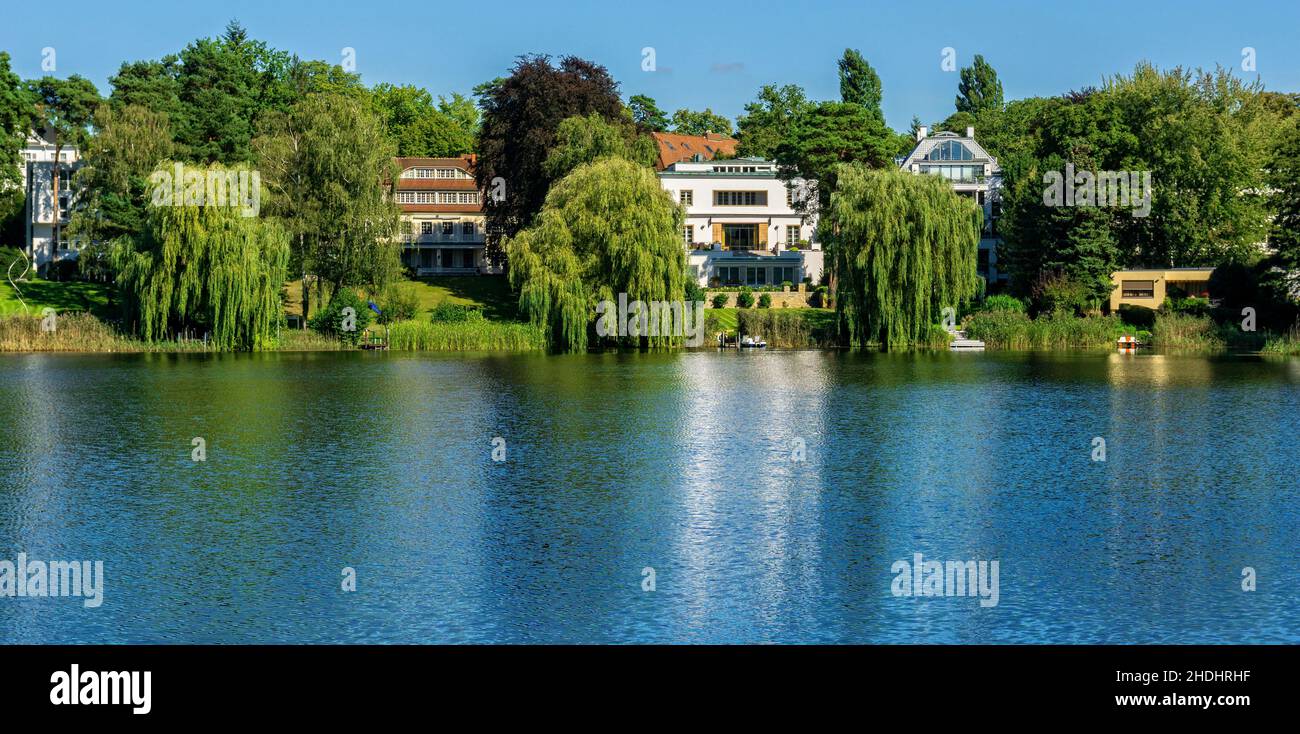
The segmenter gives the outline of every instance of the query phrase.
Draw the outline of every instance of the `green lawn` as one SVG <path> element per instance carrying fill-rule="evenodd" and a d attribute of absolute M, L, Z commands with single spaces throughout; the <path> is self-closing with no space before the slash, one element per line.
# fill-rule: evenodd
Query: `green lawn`
<path fill-rule="evenodd" d="M 19 314 L 24 313 L 23 305 L 25 301 L 29 314 L 38 316 L 43 308 L 50 307 L 60 314 L 72 311 L 89 311 L 101 318 L 107 315 L 110 286 L 106 284 L 76 281 L 58 282 L 35 278 L 17 283 L 21 293 L 21 300 L 6 278 L 0 277 L 0 315 Z"/>
<path fill-rule="evenodd" d="M 427 320 L 432 309 L 444 302 L 463 305 L 478 306 L 489 320 L 506 321 L 517 320 L 517 300 L 511 293 L 505 276 L 444 276 L 423 278 L 401 285 L 415 289 L 419 304 L 416 320 Z M 286 283 L 286 314 L 301 314 L 301 280 Z M 313 315 L 320 304 L 319 294 L 313 293 Z"/>

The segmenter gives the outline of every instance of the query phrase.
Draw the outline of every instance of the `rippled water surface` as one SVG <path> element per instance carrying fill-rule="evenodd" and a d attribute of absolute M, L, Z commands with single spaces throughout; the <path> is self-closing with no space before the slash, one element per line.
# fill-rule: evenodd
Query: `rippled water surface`
<path fill-rule="evenodd" d="M 102 607 L 87 610 L 79 600 L 0 597 L 0 642 L 960 642 L 1297 642 L 1300 633 L 1300 360 L 1139 355 L 696 353 L 559 356 L 459 356 L 353 353 L 234 355 L 0 355 L 0 559 L 103 559 L 107 579 Z M 973 598 L 899 598 L 891 594 L 892 563 L 919 553 L 936 560 L 999 560 L 999 604 L 986 609 Z M 356 568 L 358 591 L 340 590 L 342 568 Z M 1241 591 L 1242 568 L 1255 568 L 1258 590 Z M 192 438 L 206 439 L 207 461 L 191 461 Z M 1106 462 L 1091 461 L 1093 437 L 1106 439 Z M 493 438 L 505 438 L 506 462 L 492 461 Z M 655 591 L 641 590 L 645 567 L 655 570 Z M 791 460 L 801 438 L 807 460 Z"/>

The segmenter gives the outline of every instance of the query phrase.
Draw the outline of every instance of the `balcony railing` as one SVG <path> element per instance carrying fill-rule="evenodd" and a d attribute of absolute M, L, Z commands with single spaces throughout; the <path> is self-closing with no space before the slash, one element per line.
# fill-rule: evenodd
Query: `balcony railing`
<path fill-rule="evenodd" d="M 431 234 L 408 234 L 403 237 L 403 243 L 409 244 L 484 244 L 484 237 L 483 233 L 466 234 L 459 233 L 448 235 L 437 233 Z"/>

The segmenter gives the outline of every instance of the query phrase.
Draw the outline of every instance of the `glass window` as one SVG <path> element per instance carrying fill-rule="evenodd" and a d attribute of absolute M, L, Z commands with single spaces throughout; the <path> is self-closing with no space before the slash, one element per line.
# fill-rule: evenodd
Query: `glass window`
<path fill-rule="evenodd" d="M 1124 280 L 1122 283 L 1122 297 L 1141 298 L 1154 298 L 1154 281 L 1148 280 L 1143 281 L 1135 280 Z"/>
<path fill-rule="evenodd" d="M 445 236 L 454 236 L 454 223 L 449 221 L 442 223 L 442 234 Z"/>
<path fill-rule="evenodd" d="M 689 206 L 693 204 L 693 190 L 682 190 L 679 195 L 679 203 Z"/>
<path fill-rule="evenodd" d="M 429 235 L 433 234 L 433 223 L 428 221 L 420 222 L 420 233 L 423 235 Z"/>

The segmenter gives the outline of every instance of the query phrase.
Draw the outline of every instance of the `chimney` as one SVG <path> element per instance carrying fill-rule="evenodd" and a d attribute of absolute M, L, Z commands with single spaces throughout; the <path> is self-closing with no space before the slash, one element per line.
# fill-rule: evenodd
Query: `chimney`
<path fill-rule="evenodd" d="M 973 139 L 975 130 L 973 126 L 968 126 L 966 129 L 966 137 Z"/>
<path fill-rule="evenodd" d="M 928 133 L 928 128 L 925 126 L 919 126 L 916 133 L 916 139 L 918 142 L 922 140 L 927 137 Z"/>

